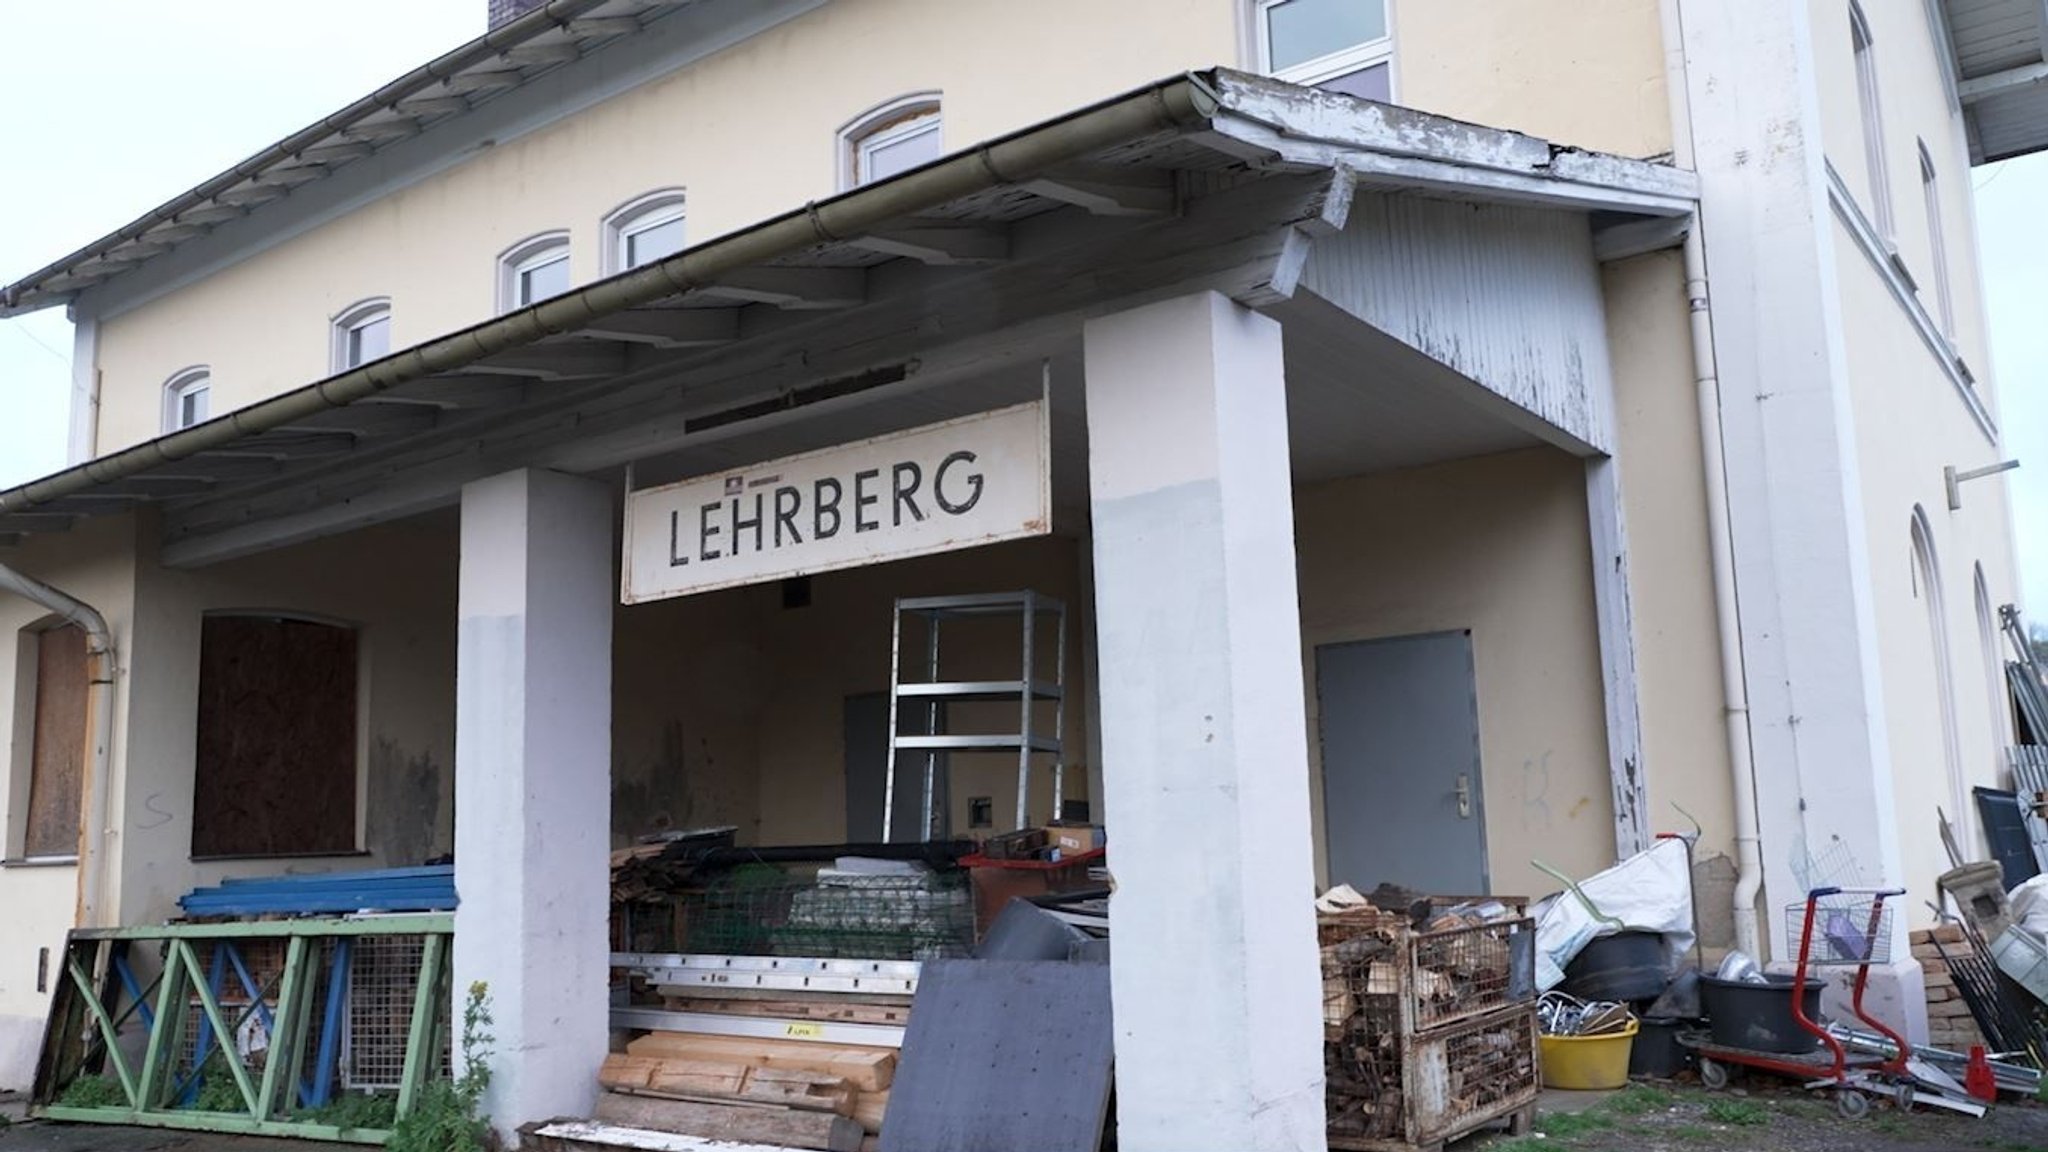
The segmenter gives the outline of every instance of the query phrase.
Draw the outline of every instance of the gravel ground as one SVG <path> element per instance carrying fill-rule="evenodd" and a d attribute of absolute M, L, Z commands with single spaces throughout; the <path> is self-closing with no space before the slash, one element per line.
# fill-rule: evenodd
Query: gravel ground
<path fill-rule="evenodd" d="M 1695 1084 L 1635 1085 L 1580 1113 L 1540 1112 L 1535 1134 L 1522 1137 L 1484 1136 L 1454 1145 L 1455 1152 L 1735 1152 L 2041 1152 L 2048 1149 L 2048 1106 L 2007 1096 L 1982 1119 L 1924 1107 L 1903 1114 L 1888 1103 L 1874 1103 L 1868 1115 L 1855 1121 L 1839 1117 L 1829 1097 L 1761 1076 L 1728 1091 L 1710 1094 Z"/>

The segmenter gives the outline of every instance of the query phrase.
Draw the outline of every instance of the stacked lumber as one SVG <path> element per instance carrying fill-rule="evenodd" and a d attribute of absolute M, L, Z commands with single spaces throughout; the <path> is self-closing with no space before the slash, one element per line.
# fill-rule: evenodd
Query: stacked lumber
<path fill-rule="evenodd" d="M 1929 1024 L 1928 1043 L 1936 1047 L 1967 1053 L 1971 1047 L 1986 1043 L 1942 957 L 1942 952 L 1953 958 L 1974 957 L 1975 951 L 1958 924 L 1944 924 L 1934 928 L 1913 930 L 1909 938 L 1914 958 L 1922 966 Z"/>
<path fill-rule="evenodd" d="M 592 1118 L 607 1125 L 718 1140 L 842 1152 L 872 1147 L 880 1131 L 897 1062 L 895 1049 L 814 1041 L 657 1031 L 632 1039 L 625 1052 L 609 1055 L 598 1074 L 603 1093 Z"/>

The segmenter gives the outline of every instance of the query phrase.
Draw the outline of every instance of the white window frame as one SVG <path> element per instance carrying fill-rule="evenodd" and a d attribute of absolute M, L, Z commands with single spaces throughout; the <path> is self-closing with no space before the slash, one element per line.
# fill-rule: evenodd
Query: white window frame
<path fill-rule="evenodd" d="M 1396 99 L 1399 91 L 1398 76 L 1394 59 L 1393 0 L 1382 0 L 1388 34 L 1379 39 L 1356 45 L 1280 70 L 1273 68 L 1267 12 L 1288 0 L 1253 0 L 1250 12 L 1250 34 L 1255 50 L 1254 60 L 1257 71 L 1287 82 L 1313 86 L 1381 64 L 1387 65 L 1390 99 Z"/>
<path fill-rule="evenodd" d="M 941 91 L 934 90 L 905 94 L 869 109 L 843 126 L 837 134 L 837 185 L 841 192 L 858 187 L 863 156 L 877 145 L 891 143 L 924 131 L 939 131 L 942 153 L 944 149 L 944 123 Z"/>
<path fill-rule="evenodd" d="M 390 321 L 393 315 L 389 297 L 374 297 L 357 302 L 333 317 L 330 327 L 330 371 L 338 373 L 361 365 L 349 363 L 350 339 L 355 331 L 378 320 Z"/>
<path fill-rule="evenodd" d="M 656 190 L 633 198 L 606 216 L 603 227 L 604 243 L 602 274 L 608 276 L 629 270 L 628 249 L 630 239 L 641 232 L 673 222 L 682 221 L 685 225 L 685 247 L 687 242 L 686 194 L 680 187 Z"/>
<path fill-rule="evenodd" d="M 1849 7 L 1851 38 L 1864 148 L 1871 219 L 1879 235 L 1896 258 L 1894 206 L 1889 181 L 1888 161 L 1873 35 L 1862 6 L 1851 0 Z"/>
<path fill-rule="evenodd" d="M 502 253 L 497 262 L 497 310 L 499 314 L 508 313 L 538 302 L 521 301 L 517 290 L 522 273 L 555 261 L 571 259 L 570 232 L 564 228 L 533 235 L 511 246 Z"/>
<path fill-rule="evenodd" d="M 1949 271 L 1949 260 L 1943 223 L 1938 171 L 1925 141 L 1918 140 L 1917 149 L 1929 243 L 1929 259 L 1936 299 L 1938 317 L 1943 335 L 1953 342 L 1955 335 L 1955 315 Z"/>
<path fill-rule="evenodd" d="M 179 431 L 212 418 L 211 389 L 211 372 L 207 365 L 195 365 L 173 374 L 166 382 L 163 388 L 162 429 L 166 433 Z M 191 424 L 184 424 L 181 419 L 185 398 L 194 393 L 204 393 L 207 397 L 207 414 Z"/>

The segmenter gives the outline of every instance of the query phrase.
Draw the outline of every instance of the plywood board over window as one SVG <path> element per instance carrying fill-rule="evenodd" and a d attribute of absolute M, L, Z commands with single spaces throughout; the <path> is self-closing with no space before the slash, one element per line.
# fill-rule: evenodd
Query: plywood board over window
<path fill-rule="evenodd" d="M 208 615 L 202 630 L 192 852 L 194 858 L 309 855 L 353 852 L 356 848 L 358 637 L 353 628 L 308 620 L 248 615 Z"/>
<path fill-rule="evenodd" d="M 87 738 L 88 659 L 85 632 L 72 624 L 37 632 L 33 737 L 23 854 L 29 858 L 75 856 L 78 850 L 80 802 Z"/>

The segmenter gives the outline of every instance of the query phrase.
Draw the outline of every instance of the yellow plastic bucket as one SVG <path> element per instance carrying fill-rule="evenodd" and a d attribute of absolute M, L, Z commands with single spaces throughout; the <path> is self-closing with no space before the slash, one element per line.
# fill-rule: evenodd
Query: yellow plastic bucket
<path fill-rule="evenodd" d="M 1546 1087 L 1569 1090 L 1602 1090 L 1626 1086 L 1633 1041 L 1640 1025 L 1632 1017 L 1623 1031 L 1594 1036 L 1540 1036 L 1541 1079 Z"/>

